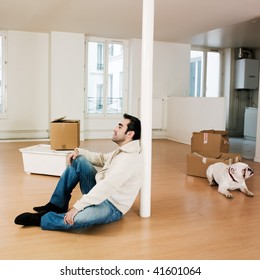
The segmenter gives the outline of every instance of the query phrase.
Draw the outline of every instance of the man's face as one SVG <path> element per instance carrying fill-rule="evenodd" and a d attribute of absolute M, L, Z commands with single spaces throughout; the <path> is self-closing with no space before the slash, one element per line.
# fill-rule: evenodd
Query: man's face
<path fill-rule="evenodd" d="M 114 132 L 112 139 L 112 141 L 116 143 L 120 146 L 128 142 L 129 142 L 129 138 L 127 134 L 126 133 L 128 127 L 126 126 L 129 124 L 130 120 L 126 119 L 124 119 L 115 127 Z"/>

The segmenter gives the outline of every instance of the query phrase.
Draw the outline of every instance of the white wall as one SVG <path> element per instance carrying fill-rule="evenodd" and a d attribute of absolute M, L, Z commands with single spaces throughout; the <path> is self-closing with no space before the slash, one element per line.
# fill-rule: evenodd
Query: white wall
<path fill-rule="evenodd" d="M 85 48 L 85 39 L 84 34 L 67 33 L 59 32 L 51 32 L 51 39 L 50 72 L 50 119 L 52 120 L 66 115 L 68 119 L 79 119 L 81 124 L 81 135 L 84 127 L 84 80 Z"/>
<path fill-rule="evenodd" d="M 0 119 L 0 139 L 43 138 L 49 138 L 49 124 L 51 120 L 63 116 L 73 119 L 80 119 L 82 127 L 84 128 L 84 71 L 85 57 L 84 34 L 78 34 L 58 32 L 52 32 L 51 34 L 27 32 L 8 31 L 8 55 L 7 59 L 8 67 L 7 81 L 8 107 L 8 116 L 4 119 Z"/>
<path fill-rule="evenodd" d="M 179 44 L 163 42 L 154 42 L 154 55 L 153 78 L 153 97 L 157 97 L 164 98 L 168 96 L 189 96 L 189 84 L 190 62 L 190 45 L 184 44 Z"/>
<path fill-rule="evenodd" d="M 48 87 L 49 83 L 49 39 L 48 34 L 40 33 L 24 32 L 8 31 L 7 75 L 8 105 L 8 115 L 6 119 L 0 119 L 0 138 L 28 138 L 32 137 L 37 138 L 48 137 L 48 130 L 49 110 L 48 105 L 49 91 Z"/>
<path fill-rule="evenodd" d="M 254 161 L 259 162 L 260 162 L 260 116 L 259 112 L 260 96 L 260 80 L 259 78 L 258 95 L 258 103 L 257 101 L 258 107 L 258 111 L 257 122 L 256 139 L 256 143 L 255 156 Z M 256 54 L 256 58 L 260 60 L 260 49 L 257 49 Z M 260 69 L 259 71 L 259 76 L 260 74 Z"/>
<path fill-rule="evenodd" d="M 80 119 L 82 136 L 86 138 L 111 138 L 113 129 L 119 118 L 84 118 L 84 66 L 85 60 L 84 51 L 84 34 L 54 32 L 50 34 L 8 31 L 8 118 L 0 120 L 0 138 L 27 138 L 48 137 L 49 121 L 55 118 L 65 115 L 69 118 Z M 157 100 L 163 99 L 163 109 L 155 110 L 153 117 L 157 128 L 159 128 L 157 120 L 162 117 L 163 123 L 163 136 L 180 142 L 189 143 L 192 132 L 196 130 L 209 129 L 225 129 L 225 103 L 223 98 L 215 99 L 191 98 L 187 97 L 189 85 L 189 60 L 190 46 L 188 45 L 159 42 L 154 42 L 154 60 L 153 97 Z M 130 41 L 129 72 L 130 97 L 128 101 L 128 113 L 139 116 L 139 107 L 141 83 L 141 40 L 135 39 Z M 163 113 L 167 118 L 167 126 L 164 117 L 157 115 Z M 210 114 L 210 118 L 204 117 Z"/>
<path fill-rule="evenodd" d="M 164 98 L 168 96 L 187 96 L 189 89 L 189 67 L 190 45 L 184 44 L 179 44 L 160 42 L 154 42 L 153 79 L 153 98 Z M 138 114 L 138 98 L 140 98 L 141 84 L 141 40 L 131 40 L 130 67 L 130 91 L 134 101 L 132 104 L 133 109 L 132 108 L 133 113 Z"/>
<path fill-rule="evenodd" d="M 258 108 L 257 124 L 256 139 L 256 145 L 255 154 L 254 161 L 259 162 L 260 162 L 260 117 L 259 110 Z M 260 99 L 259 97 L 259 103 L 257 104 L 260 104 Z M 259 95 L 260 97 L 260 94 Z"/>
<path fill-rule="evenodd" d="M 189 81 L 189 65 L 190 45 L 161 42 L 154 42 L 153 75 L 153 104 L 162 104 L 162 108 L 153 108 L 153 128 L 159 128 L 158 122 L 162 121 L 162 130 L 157 129 L 153 131 L 153 138 L 159 138 L 166 137 L 165 125 L 166 109 L 167 107 L 166 102 L 167 96 L 184 96 L 188 95 Z M 130 99 L 129 107 L 130 113 L 140 116 L 140 103 L 141 81 L 141 40 L 135 39 L 130 41 L 130 75 L 129 80 L 131 100 Z M 157 114 L 163 113 L 162 117 Z M 160 102 L 161 99 L 164 102 Z"/>
<path fill-rule="evenodd" d="M 254 161 L 259 162 L 260 162 L 260 118 L 259 107 L 258 109 L 257 122 L 256 139 L 256 143 L 255 156 Z M 259 78 L 258 95 L 258 104 L 260 104 L 260 80 Z M 260 49 L 257 54 L 257 57 L 260 58 Z M 260 73 L 259 74 L 260 76 Z"/>
<path fill-rule="evenodd" d="M 208 129 L 221 130 L 225 130 L 226 115 L 225 110 L 225 98 L 211 98 L 177 97 L 169 97 L 167 101 L 167 136 L 169 139 L 188 144 L 192 143 L 191 142 L 192 132 L 204 130 Z"/>

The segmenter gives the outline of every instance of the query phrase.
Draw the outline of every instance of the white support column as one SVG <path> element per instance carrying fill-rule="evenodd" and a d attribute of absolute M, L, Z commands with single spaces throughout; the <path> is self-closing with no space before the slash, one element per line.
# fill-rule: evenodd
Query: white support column
<path fill-rule="evenodd" d="M 153 40 L 154 18 L 154 0 L 143 0 L 143 12 L 142 35 L 142 49 L 141 92 L 141 111 L 142 133 L 142 147 L 144 158 L 144 165 L 145 171 L 144 182 L 140 192 L 140 217 L 149 217 L 151 214 L 151 174 L 152 146 L 152 107 L 153 67 Z"/>

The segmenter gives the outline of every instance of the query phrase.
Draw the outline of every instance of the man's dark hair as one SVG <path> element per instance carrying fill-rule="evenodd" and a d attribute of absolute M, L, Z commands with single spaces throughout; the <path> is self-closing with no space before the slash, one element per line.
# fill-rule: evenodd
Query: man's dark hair
<path fill-rule="evenodd" d="M 137 140 L 141 138 L 141 123 L 139 119 L 126 113 L 122 116 L 126 119 L 130 120 L 126 133 L 129 131 L 133 131 L 135 132 L 133 138 L 133 140 Z"/>

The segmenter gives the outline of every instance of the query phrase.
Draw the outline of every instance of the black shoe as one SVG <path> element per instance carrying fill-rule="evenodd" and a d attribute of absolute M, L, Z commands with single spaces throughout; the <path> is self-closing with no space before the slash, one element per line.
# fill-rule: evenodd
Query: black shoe
<path fill-rule="evenodd" d="M 46 212 L 42 211 L 44 212 L 36 213 L 27 213 L 29 212 L 23 213 L 21 214 L 16 217 L 14 221 L 15 224 L 27 226 L 40 226 L 41 218 Z"/>
<path fill-rule="evenodd" d="M 50 202 L 48 203 L 47 204 L 43 206 L 33 207 L 33 211 L 34 210 L 37 212 L 41 212 L 43 211 L 48 212 L 65 213 L 67 212 L 67 209 L 63 209 L 55 205 Z"/>

